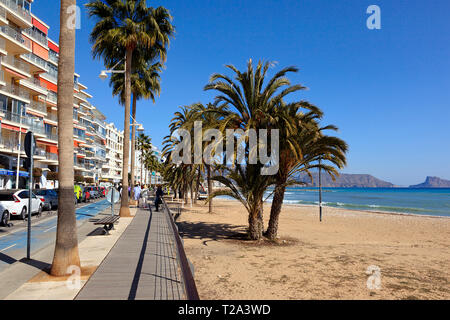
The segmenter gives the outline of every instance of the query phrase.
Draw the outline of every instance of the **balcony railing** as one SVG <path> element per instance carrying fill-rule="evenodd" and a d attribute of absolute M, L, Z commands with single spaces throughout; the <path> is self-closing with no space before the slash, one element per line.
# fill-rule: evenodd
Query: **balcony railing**
<path fill-rule="evenodd" d="M 43 69 L 48 70 L 47 66 L 47 62 L 43 59 L 36 55 L 32 53 L 26 53 L 28 54 L 23 54 L 22 57 L 38 65 L 43 68 Z M 0 43 L 0 47 L 1 49 L 1 45 Z"/>
<path fill-rule="evenodd" d="M 0 49 L 4 51 L 6 51 L 6 43 L 4 39 L 2 38 L 0 38 Z M 1 10 L 1 6 L 0 8 Z"/>
<path fill-rule="evenodd" d="M 32 22 L 32 18 L 30 13 L 27 11 L 21 6 L 20 6 L 13 1 L 9 0 L 0 0 L 0 3 L 2 3 L 10 9 L 16 13 L 25 20 L 30 23 Z"/>
<path fill-rule="evenodd" d="M 28 28 L 30 29 L 24 29 L 23 32 L 24 32 L 38 42 L 43 45 L 47 47 L 48 45 L 48 41 L 47 37 L 38 32 L 32 28 Z"/>
<path fill-rule="evenodd" d="M 4 78 L 4 74 L 3 70 L 0 70 L 0 82 L 5 82 Z"/>
<path fill-rule="evenodd" d="M 26 73 L 30 73 L 30 69 L 29 65 L 18 59 L 13 56 L 8 55 L 2 58 L 2 62 L 6 63 Z"/>
<path fill-rule="evenodd" d="M 25 99 L 29 100 L 30 98 L 29 92 L 16 85 L 8 83 L 4 86 L 0 87 L 0 90 L 2 90 L 6 92 L 20 97 Z"/>
<path fill-rule="evenodd" d="M 23 37 L 21 33 L 7 25 L 0 27 L 0 32 L 12 38 L 19 43 L 24 46 L 31 50 L 31 41 L 28 39 Z"/>
<path fill-rule="evenodd" d="M 43 83 L 41 83 L 39 79 L 33 78 L 28 78 L 30 79 L 26 79 L 20 80 L 23 82 L 27 84 L 37 88 L 43 91 L 47 91 L 47 86 Z"/>
<path fill-rule="evenodd" d="M 57 162 L 58 158 L 58 155 L 54 153 L 51 153 L 47 152 L 46 154 L 46 158 L 49 160 L 56 160 Z"/>
<path fill-rule="evenodd" d="M 54 63 L 58 64 L 59 60 L 58 56 L 54 54 L 50 53 L 49 54 L 49 60 L 54 62 Z"/>
<path fill-rule="evenodd" d="M 6 20 L 6 9 L 5 9 L 2 7 L 0 7 L 0 19 Z"/>
<path fill-rule="evenodd" d="M 45 118 L 46 118 L 53 121 L 57 122 L 58 120 L 57 114 L 52 113 L 48 113 Z"/>
<path fill-rule="evenodd" d="M 58 141 L 58 135 L 59 134 L 55 133 L 46 132 L 45 134 L 47 139 L 53 140 L 54 141 Z"/>
<path fill-rule="evenodd" d="M 57 94 L 55 92 L 48 90 L 47 95 L 47 100 L 56 104 L 57 102 Z"/>
<path fill-rule="evenodd" d="M 47 108 L 45 104 L 41 102 L 35 101 L 33 100 L 28 106 L 28 107 L 37 111 L 44 112 L 42 113 L 47 113 Z"/>

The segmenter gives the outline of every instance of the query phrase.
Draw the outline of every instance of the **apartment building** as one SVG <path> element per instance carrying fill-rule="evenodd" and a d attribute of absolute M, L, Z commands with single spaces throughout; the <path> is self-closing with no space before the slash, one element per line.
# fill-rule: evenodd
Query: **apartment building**
<path fill-rule="evenodd" d="M 106 163 L 102 165 L 101 180 L 100 180 L 102 184 L 108 184 L 117 183 L 122 180 L 123 151 L 123 131 L 118 130 L 113 123 L 106 124 Z"/>
<path fill-rule="evenodd" d="M 24 153 L 23 149 L 25 133 L 30 129 L 35 134 L 37 145 L 34 157 L 36 166 L 42 169 L 43 174 L 38 183 L 43 187 L 49 187 L 48 172 L 58 172 L 58 154 L 57 89 L 58 61 L 59 45 L 48 38 L 48 31 L 50 27 L 31 12 L 33 0 L 0 0 L 0 144 L 0 189 L 7 188 L 25 187 L 28 174 L 22 167 Z M 108 130 L 104 115 L 88 101 L 92 97 L 87 91 L 87 87 L 79 82 L 79 74 L 74 74 L 74 167 L 76 176 L 82 176 L 93 182 L 100 182 L 103 172 L 102 166 L 106 163 Z"/>

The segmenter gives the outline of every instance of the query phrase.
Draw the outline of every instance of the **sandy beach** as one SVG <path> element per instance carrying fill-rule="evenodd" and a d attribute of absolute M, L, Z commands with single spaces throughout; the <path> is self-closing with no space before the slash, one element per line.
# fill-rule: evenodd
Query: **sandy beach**
<path fill-rule="evenodd" d="M 186 206 L 177 221 L 182 232 L 187 255 L 195 267 L 195 278 L 201 299 L 450 299 L 450 218 L 381 214 L 325 207 L 323 211 L 324 220 L 319 223 L 317 207 L 284 205 L 280 219 L 278 243 L 267 242 L 257 243 L 240 238 L 247 228 L 247 213 L 239 202 L 227 200 L 214 200 L 214 214 L 208 214 L 203 201 L 192 207 Z M 380 288 L 367 286 L 369 265 L 380 270 Z M 267 204 L 264 208 L 266 228 L 271 204 Z"/>

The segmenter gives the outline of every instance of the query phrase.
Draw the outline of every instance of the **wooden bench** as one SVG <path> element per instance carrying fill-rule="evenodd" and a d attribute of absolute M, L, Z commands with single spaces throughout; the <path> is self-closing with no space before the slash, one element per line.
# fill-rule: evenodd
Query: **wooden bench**
<path fill-rule="evenodd" d="M 106 217 L 94 222 L 94 225 L 103 225 L 104 234 L 108 234 L 109 236 L 109 230 L 113 229 L 114 225 L 119 219 L 121 217 L 117 216 L 108 216 L 110 217 Z"/>

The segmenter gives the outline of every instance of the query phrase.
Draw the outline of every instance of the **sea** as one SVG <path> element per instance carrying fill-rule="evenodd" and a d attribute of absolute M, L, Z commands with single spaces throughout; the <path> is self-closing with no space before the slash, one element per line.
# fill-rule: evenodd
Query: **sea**
<path fill-rule="evenodd" d="M 443 216 L 450 217 L 450 188 L 322 188 L 322 202 L 323 206 L 356 210 L 372 211 L 437 216 Z M 288 204 L 307 205 L 319 205 L 319 188 L 312 188 L 292 187 L 286 189 L 284 203 Z M 270 202 L 272 189 L 266 195 L 266 199 Z"/>

